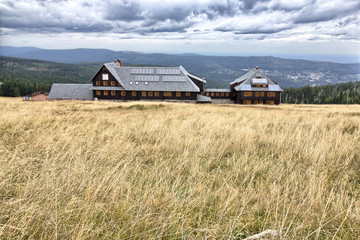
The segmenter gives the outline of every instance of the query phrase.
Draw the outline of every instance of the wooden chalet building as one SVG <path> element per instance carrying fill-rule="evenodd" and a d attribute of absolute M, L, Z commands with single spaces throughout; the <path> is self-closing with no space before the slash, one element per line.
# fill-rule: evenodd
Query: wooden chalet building
<path fill-rule="evenodd" d="M 116 60 L 115 62 L 104 64 L 91 80 L 92 84 L 91 90 L 92 90 L 94 99 L 105 100 L 167 100 L 192 101 L 196 102 L 201 97 L 200 94 L 204 92 L 206 81 L 187 72 L 182 66 L 178 67 L 124 67 L 120 61 Z"/>
<path fill-rule="evenodd" d="M 127 101 L 138 100 L 179 101 L 203 103 L 226 103 L 249 104 L 280 104 L 281 94 L 282 90 L 278 84 L 267 77 L 257 67 L 239 78 L 231 82 L 228 89 L 205 89 L 206 81 L 187 72 L 182 66 L 178 67 L 125 67 L 119 59 L 113 62 L 104 64 L 98 71 L 91 80 L 91 84 L 53 84 L 49 96 L 48 100 L 104 100 Z"/>
<path fill-rule="evenodd" d="M 240 104 L 281 104 L 281 93 L 283 91 L 278 84 L 270 79 L 259 70 L 258 66 L 244 75 L 230 83 L 230 90 L 232 94 L 230 94 L 231 98 L 235 103 Z"/>

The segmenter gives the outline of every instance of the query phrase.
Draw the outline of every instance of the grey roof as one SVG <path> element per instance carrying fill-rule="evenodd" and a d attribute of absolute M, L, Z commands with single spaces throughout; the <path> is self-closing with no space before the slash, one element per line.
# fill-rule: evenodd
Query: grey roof
<path fill-rule="evenodd" d="M 200 82 L 206 83 L 206 81 L 205 80 L 198 77 L 187 72 L 187 70 L 181 66 L 179 68 L 187 75 L 191 77 L 196 79 L 197 80 L 202 81 Z"/>
<path fill-rule="evenodd" d="M 277 83 L 273 81 L 264 74 L 257 68 L 255 68 L 250 71 L 239 78 L 230 83 L 230 85 L 237 85 L 233 88 L 237 91 L 283 91 Z M 256 79 L 258 78 L 263 79 L 267 83 L 259 83 L 261 84 L 265 84 L 269 86 L 271 85 L 278 86 L 279 86 L 279 90 L 269 90 L 269 87 L 251 87 L 251 90 L 242 90 L 241 87 L 243 85 L 251 85 L 257 84 L 252 82 Z"/>
<path fill-rule="evenodd" d="M 102 86 L 93 86 L 89 89 L 92 90 L 103 90 L 112 91 L 110 90 L 117 91 L 121 91 L 125 89 L 121 87 Z"/>
<path fill-rule="evenodd" d="M 197 95 L 197 102 L 210 103 L 211 103 L 211 97 L 206 96 L 198 94 Z"/>
<path fill-rule="evenodd" d="M 232 82 L 229 84 L 231 85 L 242 82 L 243 81 L 249 79 L 253 74 L 254 76 L 254 74 L 257 69 L 255 69 L 257 68 L 253 69 L 247 73 L 236 79 Z"/>
<path fill-rule="evenodd" d="M 65 99 L 82 100 L 92 100 L 93 98 L 93 94 L 91 90 L 92 84 L 60 84 L 54 83 L 51 88 L 49 95 L 48 100 Z"/>
<path fill-rule="evenodd" d="M 211 88 L 207 88 L 205 92 L 231 92 L 230 89 L 225 89 Z"/>
<path fill-rule="evenodd" d="M 189 75 L 183 67 L 121 67 L 113 62 L 104 64 L 109 71 L 117 80 L 123 88 L 127 91 L 167 91 L 190 92 L 200 92 L 199 88 L 189 77 Z"/>

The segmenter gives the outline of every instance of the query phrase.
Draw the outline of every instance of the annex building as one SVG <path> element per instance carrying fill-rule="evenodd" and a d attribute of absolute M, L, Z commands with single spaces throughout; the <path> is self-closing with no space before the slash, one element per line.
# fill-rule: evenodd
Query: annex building
<path fill-rule="evenodd" d="M 270 79 L 261 72 L 258 67 L 230 83 L 229 89 L 207 89 L 205 80 L 187 72 L 182 66 L 178 67 L 125 67 L 119 59 L 113 62 L 104 64 L 93 77 L 90 84 L 53 84 L 49 95 L 48 100 L 103 100 L 126 101 L 144 100 L 193 102 L 200 103 L 227 103 L 250 104 L 280 104 L 280 98 L 282 90 L 278 84 Z"/>

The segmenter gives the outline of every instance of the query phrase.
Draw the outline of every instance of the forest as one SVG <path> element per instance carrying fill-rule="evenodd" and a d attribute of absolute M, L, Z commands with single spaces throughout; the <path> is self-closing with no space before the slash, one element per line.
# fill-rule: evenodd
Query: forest
<path fill-rule="evenodd" d="M 16 58 L 0 57 L 0 80 L 1 84 L 0 89 L 0 96 L 13 97 L 17 97 L 27 95 L 39 91 L 50 91 L 52 83 L 86 83 L 96 72 L 100 66 L 96 65 L 80 65 L 64 64 L 41 61 Z"/>
<path fill-rule="evenodd" d="M 0 57 L 0 96 L 13 97 L 18 97 L 27 95 L 39 91 L 50 91 L 52 83 L 86 83 L 96 72 L 99 68 L 101 64 L 80 65 L 66 64 L 16 58 L 4 57 Z M 282 103 L 303 104 L 360 104 L 360 82 L 347 82 L 349 83 L 332 84 L 320 86 L 310 86 L 294 88 L 285 88 L 282 94 Z"/>
<path fill-rule="evenodd" d="M 336 84 L 321 86 L 309 86 L 297 88 L 286 88 L 282 94 L 282 103 L 307 104 L 360 104 L 360 82 L 349 82 L 347 83 Z"/>

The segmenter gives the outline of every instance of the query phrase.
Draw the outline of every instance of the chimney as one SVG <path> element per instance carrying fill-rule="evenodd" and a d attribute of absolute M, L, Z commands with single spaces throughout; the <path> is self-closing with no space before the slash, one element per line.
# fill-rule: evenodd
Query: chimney
<path fill-rule="evenodd" d="M 122 67 L 123 65 L 124 64 L 120 61 L 122 60 L 116 59 L 113 61 L 115 62 L 115 66 L 117 66 Z"/>
<path fill-rule="evenodd" d="M 120 67 L 123 67 L 123 63 L 124 62 L 120 61 L 119 62 Z"/>
<path fill-rule="evenodd" d="M 256 67 L 257 71 L 259 68 L 257 65 Z"/>

